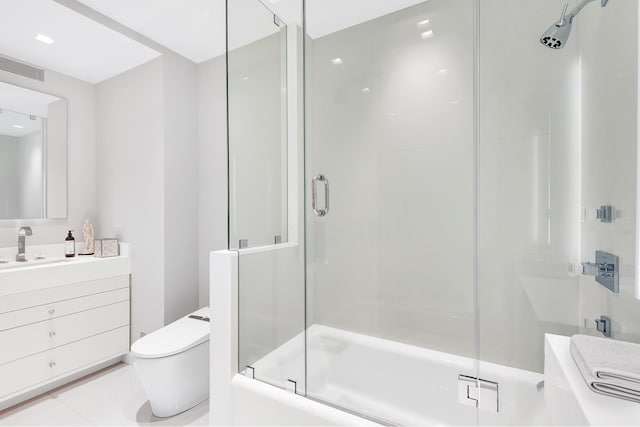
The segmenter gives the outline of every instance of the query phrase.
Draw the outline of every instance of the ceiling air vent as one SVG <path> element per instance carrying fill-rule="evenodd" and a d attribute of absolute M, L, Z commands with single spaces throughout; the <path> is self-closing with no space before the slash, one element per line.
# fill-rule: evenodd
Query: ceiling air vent
<path fill-rule="evenodd" d="M 44 70 L 3 57 L 0 57 L 0 70 L 6 71 L 12 73 L 39 81 L 44 82 Z"/>

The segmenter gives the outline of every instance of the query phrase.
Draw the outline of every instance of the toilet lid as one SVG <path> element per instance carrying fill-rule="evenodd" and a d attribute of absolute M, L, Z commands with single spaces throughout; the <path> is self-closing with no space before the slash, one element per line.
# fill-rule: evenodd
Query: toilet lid
<path fill-rule="evenodd" d="M 210 318 L 210 311 L 209 307 L 205 307 L 172 323 L 141 338 L 134 343 L 131 347 L 131 354 L 136 357 L 141 358 L 159 358 L 168 356 L 185 351 L 202 343 L 209 340 L 210 326 L 210 322 L 192 318 L 188 316 L 197 316 L 205 318 Z"/>

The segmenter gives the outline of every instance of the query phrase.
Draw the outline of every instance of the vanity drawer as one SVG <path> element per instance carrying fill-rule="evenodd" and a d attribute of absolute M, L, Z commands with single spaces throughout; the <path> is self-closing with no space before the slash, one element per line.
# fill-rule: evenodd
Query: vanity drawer
<path fill-rule="evenodd" d="M 17 328 L 10 329 L 0 332 L 0 365 L 11 361 L 44 351 L 124 326 L 129 324 L 129 303 L 126 301 L 44 321 Z"/>
<path fill-rule="evenodd" d="M 73 283 L 73 284 L 48 288 L 0 297 L 0 313 L 4 313 L 51 303 L 80 297 L 109 291 L 129 287 L 129 275 L 123 275 L 108 278 L 90 281 Z"/>
<path fill-rule="evenodd" d="M 129 328 L 127 326 L 113 330 L 79 341 L 9 363 L 0 366 L 0 398 L 38 384 L 104 360 L 124 354 L 128 351 L 129 335 Z"/>
<path fill-rule="evenodd" d="M 0 313 L 0 331 L 52 319 L 87 310 L 129 300 L 129 288 L 122 288 L 113 291 L 109 291 L 82 297 L 65 300 L 5 313 Z"/>

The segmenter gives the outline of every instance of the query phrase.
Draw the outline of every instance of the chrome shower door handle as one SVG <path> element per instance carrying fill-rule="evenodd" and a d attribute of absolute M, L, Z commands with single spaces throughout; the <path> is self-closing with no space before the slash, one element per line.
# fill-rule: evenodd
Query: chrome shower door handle
<path fill-rule="evenodd" d="M 312 182 L 312 208 L 315 215 L 319 217 L 323 217 L 327 215 L 329 211 L 330 205 L 330 199 L 329 182 L 324 174 L 318 174 L 313 177 Z M 322 209 L 318 207 L 318 188 L 317 190 L 318 183 L 322 183 L 324 185 L 325 205 Z"/>

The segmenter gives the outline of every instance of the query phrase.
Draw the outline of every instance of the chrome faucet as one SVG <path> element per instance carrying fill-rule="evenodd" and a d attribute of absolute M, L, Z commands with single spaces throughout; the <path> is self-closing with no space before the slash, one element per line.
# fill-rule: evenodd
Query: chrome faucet
<path fill-rule="evenodd" d="M 20 227 L 18 234 L 18 252 L 16 256 L 16 262 L 27 262 L 25 251 L 26 247 L 26 236 L 32 236 L 32 231 L 31 227 Z"/>

